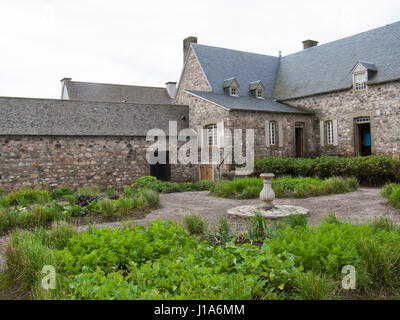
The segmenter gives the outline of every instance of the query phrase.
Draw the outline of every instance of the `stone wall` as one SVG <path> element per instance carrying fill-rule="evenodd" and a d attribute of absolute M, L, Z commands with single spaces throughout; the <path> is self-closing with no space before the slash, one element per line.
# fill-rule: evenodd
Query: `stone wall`
<path fill-rule="evenodd" d="M 321 148 L 322 154 L 337 154 L 345 156 L 355 156 L 355 136 L 354 119 L 358 117 L 369 116 L 371 119 L 371 128 L 372 150 L 372 154 L 385 154 L 395 156 L 400 154 L 400 81 L 376 85 L 369 85 L 366 91 L 354 93 L 353 90 L 348 90 L 296 99 L 285 101 L 285 103 L 310 110 L 315 111 L 320 121 L 337 120 L 338 131 L 337 132 L 338 141 L 337 146 L 325 146 Z M 319 136 L 319 129 L 317 132 L 317 143 L 320 143 Z"/>
<path fill-rule="evenodd" d="M 290 114 L 249 111 L 231 111 L 227 127 L 231 129 L 242 129 L 244 133 L 246 129 L 255 129 L 255 158 L 262 158 L 270 156 L 283 157 L 295 157 L 295 123 L 300 122 L 304 123 L 304 157 L 310 157 L 315 156 L 319 153 L 319 149 L 316 143 L 318 127 L 318 122 L 311 115 L 295 114 Z M 275 121 L 277 125 L 276 130 L 276 145 L 267 147 L 266 143 L 265 128 L 265 121 Z M 281 138 L 279 136 L 278 124 L 281 123 L 282 127 L 281 133 L 283 134 Z M 278 144 L 280 139 L 283 144 Z"/>
<path fill-rule="evenodd" d="M 211 91 L 211 88 L 198 61 L 194 52 L 191 48 L 188 57 L 182 73 L 177 92 L 175 103 L 178 104 L 188 105 L 190 98 L 188 94 L 183 91 L 188 90 Z"/>
<path fill-rule="evenodd" d="M 146 160 L 146 147 L 153 142 L 146 142 L 145 137 L 91 137 L 79 136 L 75 137 L 37 136 L 0 136 L 0 189 L 11 190 L 27 187 L 42 187 L 47 186 L 52 189 L 61 186 L 68 186 L 74 189 L 82 186 L 95 184 L 107 188 L 121 189 L 125 186 L 132 184 L 138 177 L 150 174 L 150 168 Z M 198 180 L 198 166 L 172 165 L 170 178 L 174 181 L 193 181 Z"/>
<path fill-rule="evenodd" d="M 319 154 L 318 135 L 318 120 L 314 117 L 310 115 L 304 115 L 249 111 L 238 111 L 226 109 L 197 97 L 191 96 L 189 102 L 189 126 L 195 130 L 199 126 L 204 127 L 211 124 L 216 124 L 223 121 L 225 130 L 229 129 L 233 135 L 234 129 L 242 129 L 244 136 L 246 129 L 255 129 L 255 158 L 263 158 L 269 156 L 295 156 L 295 122 L 304 122 L 304 156 L 315 156 Z M 266 146 L 265 123 L 266 120 L 282 124 L 282 139 L 279 138 L 278 126 L 276 128 L 276 146 Z M 226 173 L 232 169 L 232 166 L 227 165 L 223 165 L 219 168 L 214 165 L 214 176 L 218 177 Z M 245 141 L 243 138 L 243 156 L 245 151 Z M 221 161 L 223 158 L 223 150 L 220 150 Z M 282 145 L 278 144 L 281 139 Z"/>

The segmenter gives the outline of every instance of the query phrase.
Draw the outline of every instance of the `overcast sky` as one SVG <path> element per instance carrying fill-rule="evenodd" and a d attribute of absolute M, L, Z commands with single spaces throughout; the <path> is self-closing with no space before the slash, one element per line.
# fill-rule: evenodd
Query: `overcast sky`
<path fill-rule="evenodd" d="M 400 0 L 365 1 L 357 0 L 333 1 L 311 0 L 295 1 L 231 0 L 227 1 L 209 0 L 186 1 L 166 0 L 162 1 L 84 0 L 0 0 L 0 96 L 60 98 L 60 78 L 70 77 L 77 81 L 129 84 L 135 85 L 163 86 L 168 81 L 178 81 L 182 66 L 182 40 L 189 35 L 198 36 L 199 43 L 204 44 L 278 56 L 279 49 L 285 55 L 302 50 L 301 41 L 307 39 L 317 40 L 322 44 L 400 20 Z"/>

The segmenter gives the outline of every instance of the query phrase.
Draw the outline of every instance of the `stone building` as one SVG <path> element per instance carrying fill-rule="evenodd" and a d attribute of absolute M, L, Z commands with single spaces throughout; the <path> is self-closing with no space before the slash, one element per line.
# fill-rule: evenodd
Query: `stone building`
<path fill-rule="evenodd" d="M 302 51 L 286 56 L 276 57 L 213 47 L 198 44 L 195 36 L 184 40 L 185 59 L 183 72 L 177 90 L 176 103 L 188 105 L 190 128 L 206 127 L 212 137 L 214 129 L 222 133 L 222 128 L 255 128 L 255 157 L 276 156 L 315 156 L 319 155 L 362 156 L 373 154 L 386 154 L 397 158 L 400 153 L 400 21 L 392 24 L 319 46 L 317 41 L 306 40 Z M 204 172 L 205 176 L 222 175 L 218 165 L 208 165 Z M 224 148 L 216 141 L 212 141 L 213 147 Z M 229 171 L 228 166 L 221 171 Z"/>
<path fill-rule="evenodd" d="M 164 88 L 159 88 L 79 82 L 66 78 L 61 81 L 61 100 L 0 97 L 0 189 L 46 186 L 53 187 L 64 185 L 75 187 L 91 184 L 117 188 L 133 183 L 139 176 L 151 174 L 165 180 L 182 181 L 193 181 L 201 179 L 218 179 L 229 173 L 235 167 L 225 156 L 236 152 L 230 146 L 231 141 L 228 133 L 241 128 L 243 146 L 247 141 L 246 129 L 254 129 L 254 157 L 279 156 L 313 157 L 323 154 L 346 156 L 384 154 L 398 157 L 400 153 L 400 137 L 398 129 L 400 124 L 400 21 L 389 25 L 322 45 L 315 41 L 306 40 L 302 51 L 286 56 L 270 56 L 197 44 L 197 37 L 189 37 L 183 41 L 184 60 L 182 73 L 178 84 L 169 81 Z M 220 156 L 217 163 L 161 164 L 149 164 L 146 158 L 146 149 L 153 143 L 145 139 L 148 131 L 157 127 L 168 134 L 168 144 L 172 145 L 175 132 L 171 132 L 169 121 L 177 122 L 176 132 L 186 128 L 198 133 L 198 143 Z M 167 158 L 172 158 L 171 150 L 167 148 L 158 151 Z"/>

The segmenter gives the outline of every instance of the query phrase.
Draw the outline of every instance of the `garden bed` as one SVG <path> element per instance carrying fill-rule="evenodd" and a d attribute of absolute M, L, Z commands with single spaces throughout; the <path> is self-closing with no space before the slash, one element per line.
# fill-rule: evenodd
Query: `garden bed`
<path fill-rule="evenodd" d="M 216 231 L 218 241 L 212 242 L 203 228 L 191 230 L 202 235 L 199 239 L 190 235 L 183 229 L 170 221 L 157 221 L 149 224 L 148 228 L 130 226 L 116 230 L 91 228 L 86 232 L 80 233 L 73 227 L 65 223 L 59 223 L 49 230 L 17 231 L 12 234 L 6 247 L 8 274 L 37 299 L 286 299 L 398 298 L 400 281 L 400 235 L 398 227 L 390 221 L 382 218 L 361 226 L 342 222 L 330 214 L 319 227 L 309 227 L 304 219 L 296 216 L 281 223 L 266 225 L 263 219 L 254 218 L 249 226 L 247 235 L 241 236 L 239 243 L 235 239 L 238 235 L 231 235 L 222 221 Z M 53 265 L 57 271 L 57 290 L 43 290 L 41 286 L 41 269 L 43 265 Z M 353 265 L 356 271 L 356 290 L 346 291 L 341 288 L 342 268 L 346 265 Z"/>

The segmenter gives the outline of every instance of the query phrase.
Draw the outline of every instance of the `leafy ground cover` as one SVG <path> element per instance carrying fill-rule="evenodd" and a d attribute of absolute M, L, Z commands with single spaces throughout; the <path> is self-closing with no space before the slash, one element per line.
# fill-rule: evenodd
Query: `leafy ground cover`
<path fill-rule="evenodd" d="M 300 177 L 296 178 L 292 178 L 287 176 L 272 180 L 272 187 L 277 198 L 292 197 L 300 198 L 323 195 L 350 192 L 358 189 L 358 181 L 354 178 L 329 178 L 325 179 L 313 178 L 304 178 Z M 259 178 L 244 178 L 242 179 L 236 179 L 232 181 L 222 180 L 218 181 L 213 185 L 211 186 L 210 191 L 217 196 L 229 198 L 249 199 L 258 197 L 263 187 L 263 181 Z"/>
<path fill-rule="evenodd" d="M 43 299 L 268 299 L 330 299 L 353 298 L 397 298 L 400 281 L 400 234 L 397 226 L 384 218 L 362 225 L 355 225 L 339 221 L 335 216 L 329 215 L 321 225 L 312 227 L 307 225 L 303 217 L 295 216 L 268 226 L 257 217 L 252 221 L 253 235 L 245 235 L 248 239 L 246 243 L 240 243 L 239 236 L 231 236 L 223 220 L 214 232 L 227 235 L 226 241 L 216 243 L 210 238 L 197 238 L 190 235 L 181 227 L 170 221 L 156 221 L 149 224 L 147 228 L 131 225 L 116 230 L 91 228 L 81 234 L 72 226 L 64 222 L 57 223 L 48 231 L 41 228 L 30 231 L 15 231 L 10 238 L 6 249 L 8 273 L 22 288 L 30 289 L 34 298 Z M 57 272 L 56 290 L 42 290 L 41 283 L 43 265 L 53 265 Z M 350 292 L 341 289 L 342 269 L 346 265 L 353 265 L 356 271 L 356 289 Z M 256 236 L 258 240 L 254 241 L 249 238 Z"/>
<path fill-rule="evenodd" d="M 80 188 L 76 193 L 67 187 L 61 187 L 50 193 L 46 190 L 35 190 L 29 189 L 19 190 L 6 194 L 0 195 L 0 234 L 4 234 L 10 230 L 17 228 L 31 228 L 39 226 L 48 226 L 51 222 L 56 221 L 63 220 L 87 223 L 87 219 L 98 222 L 107 219 L 118 219 L 122 217 L 132 215 L 140 216 L 152 209 L 158 208 L 160 200 L 158 193 L 152 190 L 140 188 L 136 188 L 129 193 L 125 193 L 120 196 L 115 194 L 110 196 L 102 195 L 97 187 L 88 187 Z"/>
<path fill-rule="evenodd" d="M 348 157 L 350 158 L 327 156 L 323 156 L 312 159 L 306 158 L 283 158 L 271 157 L 255 160 L 255 175 L 257 176 L 264 172 L 271 172 L 278 176 L 287 175 L 295 177 L 318 177 L 322 179 L 339 176 L 344 177 L 355 177 L 361 185 L 374 186 L 381 186 L 389 182 L 400 182 L 400 160 L 394 159 L 388 156 L 378 155 L 363 157 Z"/>

